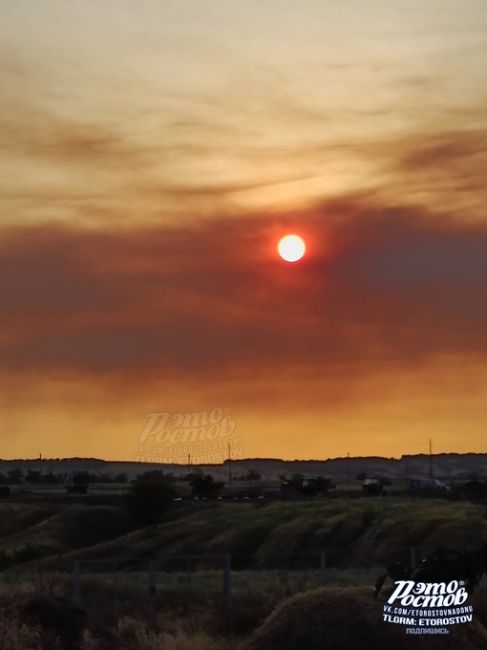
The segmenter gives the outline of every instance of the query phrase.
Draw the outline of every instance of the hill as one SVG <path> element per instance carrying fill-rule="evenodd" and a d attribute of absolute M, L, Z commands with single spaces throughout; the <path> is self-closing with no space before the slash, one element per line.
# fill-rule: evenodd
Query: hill
<path fill-rule="evenodd" d="M 397 459 L 377 456 L 365 457 L 354 457 L 308 460 L 284 460 L 277 458 L 251 458 L 231 460 L 233 475 L 245 474 L 248 469 L 255 469 L 265 478 L 276 478 L 282 474 L 289 476 L 296 473 L 345 479 L 355 479 L 358 474 L 363 472 L 371 476 L 378 475 L 394 478 L 400 478 L 419 475 L 428 476 L 430 471 L 430 456 L 425 454 L 404 455 Z M 160 463 L 146 463 L 126 461 L 110 461 L 92 458 L 63 458 L 61 459 L 26 459 L 0 460 L 0 473 L 6 475 L 13 469 L 18 468 L 25 473 L 30 470 L 37 471 L 41 469 L 42 473 L 67 474 L 83 471 L 116 475 L 125 472 L 131 479 L 140 473 L 155 469 L 159 469 L 176 474 L 185 474 L 189 471 L 187 465 Z M 446 479 L 487 478 L 487 454 L 466 454 L 446 453 L 433 455 L 433 470 L 436 477 Z M 204 471 L 211 473 L 221 479 L 227 479 L 229 471 L 228 461 L 222 464 L 198 466 Z"/>
<path fill-rule="evenodd" d="M 255 632 L 248 643 L 244 645 L 244 650 L 294 650 L 299 647 L 308 650 L 322 650 L 330 648 L 334 650 L 389 650 L 392 646 L 395 650 L 424 649 L 459 650 L 477 650 L 487 646 L 487 630 L 481 622 L 453 627 L 447 636 L 407 636 L 401 627 L 384 624 L 381 619 L 381 611 L 382 603 L 374 601 L 368 589 L 347 588 L 343 589 L 325 588 L 293 596 L 277 608 Z"/>
<path fill-rule="evenodd" d="M 322 548 L 327 548 L 327 565 L 340 567 L 347 566 L 377 567 L 394 560 L 410 561 L 410 547 L 415 547 L 418 555 L 444 545 L 474 547 L 487 542 L 487 521 L 485 505 L 441 500 L 388 498 L 384 499 L 339 499 L 302 502 L 271 502 L 266 504 L 205 502 L 176 504 L 164 523 L 126 531 L 124 518 L 117 509 L 101 506 L 69 506 L 53 515 L 45 512 L 41 520 L 4 535 L 0 548 L 8 554 L 10 548 L 28 546 L 47 561 L 83 559 L 132 559 L 145 563 L 149 557 L 162 566 L 173 557 L 184 555 L 216 555 L 228 550 L 234 557 L 235 566 L 266 568 L 292 563 L 309 566 L 316 565 L 316 553 Z"/>

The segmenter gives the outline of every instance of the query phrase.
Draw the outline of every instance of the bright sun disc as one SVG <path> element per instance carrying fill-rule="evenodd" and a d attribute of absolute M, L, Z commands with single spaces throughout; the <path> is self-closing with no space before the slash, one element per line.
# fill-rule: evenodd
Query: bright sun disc
<path fill-rule="evenodd" d="M 282 259 L 288 262 L 295 262 L 301 259 L 305 255 L 306 247 L 304 240 L 297 235 L 290 234 L 285 236 L 279 241 L 277 249 L 279 254 Z"/>

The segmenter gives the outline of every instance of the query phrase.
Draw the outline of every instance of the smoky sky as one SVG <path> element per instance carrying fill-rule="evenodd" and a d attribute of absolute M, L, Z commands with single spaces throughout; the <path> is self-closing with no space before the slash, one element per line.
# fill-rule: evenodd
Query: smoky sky
<path fill-rule="evenodd" d="M 299 455 L 345 454 L 351 438 L 364 453 L 412 451 L 434 432 L 444 449 L 482 448 L 485 399 L 487 240 L 486 187 L 487 139 L 485 68 L 487 5 L 477 0 L 462 3 L 413 0 L 407 3 L 332 3 L 231 3 L 213 0 L 207 12 L 201 2 L 75 3 L 47 0 L 41 3 L 4 3 L 0 35 L 0 412 L 9 457 L 40 452 L 129 457 L 146 411 L 192 411 L 228 405 L 253 453 Z M 308 255 L 294 266 L 278 259 L 277 240 L 290 231 L 306 238 Z"/>
<path fill-rule="evenodd" d="M 125 228 L 117 231 L 80 229 L 52 224 L 3 230 L 0 250 L 1 348 L 2 366 L 14 373 L 54 374 L 65 371 L 85 376 L 114 373 L 132 383 L 139 374 L 174 376 L 195 375 L 210 380 L 224 373 L 234 376 L 251 368 L 284 372 L 303 367 L 311 376 L 320 374 L 328 363 L 367 364 L 371 372 L 380 364 L 421 363 L 444 354 L 484 355 L 487 350 L 487 226 L 457 222 L 444 215 L 426 213 L 414 207 L 387 207 L 361 197 L 345 197 L 300 214 L 254 215 L 229 219 L 224 215 L 192 225 Z M 280 261 L 274 249 L 280 234 L 297 230 L 309 241 L 309 256 L 301 263 L 291 265 Z"/>

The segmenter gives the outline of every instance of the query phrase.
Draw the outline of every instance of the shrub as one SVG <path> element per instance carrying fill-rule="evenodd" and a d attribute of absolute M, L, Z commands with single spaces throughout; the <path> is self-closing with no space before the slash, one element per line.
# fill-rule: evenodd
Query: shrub
<path fill-rule="evenodd" d="M 152 471 L 139 475 L 132 484 L 126 498 L 126 507 L 130 515 L 136 523 L 144 524 L 153 523 L 160 519 L 168 510 L 176 493 L 173 484 L 173 478 L 160 471 Z"/>

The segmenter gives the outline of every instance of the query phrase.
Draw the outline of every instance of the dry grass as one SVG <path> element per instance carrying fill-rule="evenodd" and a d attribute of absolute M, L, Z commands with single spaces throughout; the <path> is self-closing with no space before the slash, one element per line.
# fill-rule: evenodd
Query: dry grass
<path fill-rule="evenodd" d="M 38 630 L 30 627 L 17 621 L 13 621 L 2 617 L 0 620 L 0 650 L 18 650 L 23 649 L 36 650 L 41 647 L 40 643 Z"/>
<path fill-rule="evenodd" d="M 391 646 L 396 650 L 478 650 L 487 646 L 485 590 L 479 589 L 473 600 L 476 613 L 474 624 L 455 627 L 449 637 L 407 637 L 402 629 L 383 624 L 381 618 L 382 602 L 373 600 L 371 587 L 328 587 L 295 595 L 276 606 L 271 614 L 267 601 L 259 603 L 253 598 L 241 601 L 235 613 L 237 618 L 247 617 L 245 629 L 235 630 L 244 643 L 224 638 L 223 630 L 215 627 L 210 610 L 204 607 L 190 614 L 163 606 L 157 608 L 159 614 L 152 616 L 129 605 L 117 614 L 100 601 L 87 620 L 80 645 L 76 644 L 76 650 L 184 650 L 293 650 L 300 648 L 311 650 L 390 650 Z M 66 650 L 50 629 L 40 629 L 34 625 L 28 625 L 24 617 L 16 614 L 0 617 L 0 650 Z M 53 598 L 46 596 L 48 604 Z M 14 607 L 10 611 L 20 611 Z"/>
<path fill-rule="evenodd" d="M 117 623 L 110 639 L 97 638 L 90 630 L 85 632 L 83 643 L 81 650 L 107 650 L 115 647 L 119 650 L 236 650 L 236 646 L 223 639 L 214 637 L 203 631 L 189 632 L 182 623 L 173 623 L 171 631 L 154 629 L 148 626 L 147 622 L 132 617 L 122 617 Z"/>
<path fill-rule="evenodd" d="M 293 597 L 277 608 L 255 632 L 245 646 L 245 650 L 295 650 L 301 648 L 308 650 L 394 650 L 478 650 L 487 647 L 487 631 L 479 621 L 469 625 L 459 625 L 452 628 L 449 636 L 407 636 L 401 627 L 382 623 L 381 610 L 383 604 L 374 600 L 369 588 L 325 588 Z"/>
<path fill-rule="evenodd" d="M 144 620 L 131 617 L 121 617 L 112 629 L 106 629 L 103 634 L 96 634 L 89 630 L 85 630 L 79 650 L 152 650 L 236 650 L 237 646 L 226 640 L 214 637 L 202 630 L 193 632 L 186 630 L 184 623 L 172 621 L 171 630 L 152 629 Z M 8 619 L 3 616 L 0 620 L 0 650 L 63 650 L 63 646 L 59 639 L 48 635 L 37 627 L 29 625 L 17 619 Z"/>

